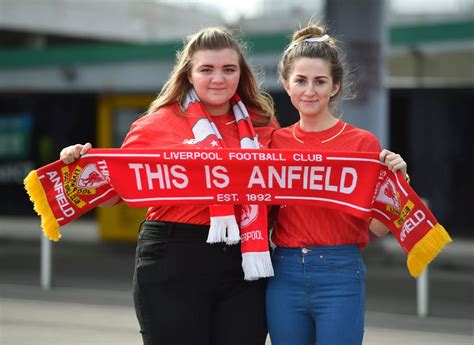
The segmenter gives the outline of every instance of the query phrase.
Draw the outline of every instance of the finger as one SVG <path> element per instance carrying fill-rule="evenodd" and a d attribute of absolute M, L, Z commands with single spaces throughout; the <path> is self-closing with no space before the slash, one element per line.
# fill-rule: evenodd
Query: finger
<path fill-rule="evenodd" d="M 388 167 L 389 165 L 393 166 L 394 162 L 399 160 L 402 159 L 400 155 L 399 154 L 391 153 L 385 157 L 385 163 Z"/>
<path fill-rule="evenodd" d="M 390 162 L 390 170 L 394 172 L 401 170 L 406 172 L 407 165 L 405 161 L 400 157 Z"/>
<path fill-rule="evenodd" d="M 81 151 L 83 147 L 84 146 L 80 144 L 76 144 L 75 146 L 74 144 L 73 154 L 73 158 L 75 159 L 79 159 L 80 157 Z"/>
<path fill-rule="evenodd" d="M 69 164 L 73 162 L 73 160 L 69 157 L 67 156 L 62 159 L 62 160 L 65 164 Z"/>
<path fill-rule="evenodd" d="M 80 152 L 80 155 L 82 155 L 88 152 L 92 147 L 91 142 L 90 144 L 89 142 L 85 144 L 82 148 Z"/>
<path fill-rule="evenodd" d="M 396 155 L 392 155 L 386 158 L 386 164 L 389 169 L 389 170 L 393 171 L 394 166 L 402 161 L 403 160 L 399 157 L 396 157 Z"/>
<path fill-rule="evenodd" d="M 64 161 L 65 157 L 66 159 L 66 154 L 65 149 L 62 149 L 60 152 L 59 159 Z"/>
<path fill-rule="evenodd" d="M 66 149 L 66 157 L 65 159 L 67 164 L 71 163 L 75 161 L 74 154 L 74 147 L 71 147 Z"/>
<path fill-rule="evenodd" d="M 380 161 L 384 162 L 387 155 L 388 155 L 393 152 L 386 149 L 384 149 L 380 152 L 379 157 Z"/>
<path fill-rule="evenodd" d="M 66 164 L 68 164 L 74 161 L 73 153 L 73 149 L 72 145 L 61 150 L 60 155 L 60 159 Z"/>
<path fill-rule="evenodd" d="M 405 175 L 406 173 L 407 164 L 403 161 L 395 163 L 392 169 L 393 172 L 402 171 Z"/>
<path fill-rule="evenodd" d="M 388 169 L 391 170 L 392 166 L 393 166 L 392 164 L 392 160 L 387 157 L 386 157 L 384 162 L 383 162 Z"/>

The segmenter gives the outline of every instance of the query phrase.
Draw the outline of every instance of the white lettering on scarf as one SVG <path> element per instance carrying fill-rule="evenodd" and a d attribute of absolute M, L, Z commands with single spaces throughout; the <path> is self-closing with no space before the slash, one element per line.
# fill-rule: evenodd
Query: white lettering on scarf
<path fill-rule="evenodd" d="M 403 242 L 408 234 L 416 228 L 422 221 L 426 219 L 426 217 L 425 213 L 421 210 L 416 210 L 413 215 L 413 216 L 406 219 L 403 225 L 403 229 L 400 234 L 400 240 Z"/>
<path fill-rule="evenodd" d="M 108 169 L 107 165 L 105 161 L 106 160 L 100 160 L 102 161 L 98 161 L 97 164 L 101 174 L 105 177 L 108 177 L 110 175 Z"/>
<path fill-rule="evenodd" d="M 331 173 L 331 167 L 315 166 L 282 166 L 280 167 L 268 166 L 267 175 L 265 178 L 259 166 L 254 166 L 247 187 L 250 188 L 257 186 L 264 188 L 272 188 L 277 185 L 280 188 L 293 188 L 295 183 L 302 183 L 302 188 L 312 190 L 321 190 L 351 194 L 355 189 L 357 182 L 357 171 L 351 167 L 343 167 L 340 176 L 333 177 L 334 180 L 337 177 L 338 184 L 331 184 Z"/>
<path fill-rule="evenodd" d="M 203 167 L 205 168 L 206 184 L 206 188 L 212 188 L 212 186 L 214 186 L 218 188 L 225 188 L 229 185 L 230 181 L 229 177 L 226 173 L 228 172 L 227 168 L 226 168 L 222 166 L 214 166 L 211 170 L 210 166 L 206 165 Z"/>
<path fill-rule="evenodd" d="M 70 217 L 74 215 L 76 210 L 71 206 L 64 193 L 64 189 L 62 181 L 60 177 L 56 171 L 51 172 L 46 172 L 51 182 L 54 184 L 55 198 L 62 212 L 66 217 Z"/>
<path fill-rule="evenodd" d="M 170 160 L 174 161 L 179 159 L 180 160 L 206 160 L 212 161 L 217 160 L 222 161 L 223 159 L 218 152 L 209 152 L 201 151 L 187 152 L 183 151 L 181 152 L 164 152 L 162 157 L 166 160 Z"/>
<path fill-rule="evenodd" d="M 154 181 L 158 181 L 159 185 L 159 189 L 171 189 L 172 185 L 177 188 L 182 189 L 187 187 L 189 183 L 189 179 L 185 173 L 186 171 L 185 167 L 178 165 L 173 165 L 170 167 L 166 164 L 155 164 L 154 169 L 150 164 L 134 163 L 129 163 L 129 168 L 134 170 L 137 190 L 143 190 L 143 180 L 147 181 L 147 188 L 154 191 L 155 187 Z"/>
<path fill-rule="evenodd" d="M 229 160 L 249 161 L 253 161 L 257 160 L 262 161 L 286 161 L 286 160 L 281 153 L 274 153 L 252 152 L 230 152 L 228 156 Z"/>
<path fill-rule="evenodd" d="M 241 234 L 241 243 L 244 243 L 249 240 L 264 240 L 261 230 L 254 230 L 252 231 L 251 231 Z"/>

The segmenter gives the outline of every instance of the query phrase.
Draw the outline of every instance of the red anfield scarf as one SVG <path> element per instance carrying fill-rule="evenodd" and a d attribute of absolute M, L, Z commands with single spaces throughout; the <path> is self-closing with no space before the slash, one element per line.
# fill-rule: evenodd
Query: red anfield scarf
<path fill-rule="evenodd" d="M 242 239 L 242 264 L 246 280 L 252 280 L 261 277 L 273 276 L 273 270 L 269 253 L 267 223 L 267 209 L 265 205 L 243 205 L 240 223 L 240 232 L 234 213 L 234 204 L 224 205 L 209 205 L 210 215 L 210 228 L 207 243 L 225 242 L 229 244 L 236 244 Z M 199 99 L 195 90 L 191 89 L 186 95 L 181 106 L 187 114 L 187 119 L 194 135 L 194 142 L 198 147 L 206 149 L 213 148 L 225 148 L 226 144 L 214 123 Z M 236 93 L 230 101 L 237 126 L 240 140 L 240 148 L 259 149 L 260 145 L 249 115 L 245 106 Z M 259 232 L 261 237 L 256 237 L 251 241 L 245 241 L 249 234 Z"/>
<path fill-rule="evenodd" d="M 246 218 L 240 222 L 251 224 L 258 211 L 254 205 L 277 204 L 308 205 L 333 208 L 368 221 L 372 217 L 378 219 L 388 227 L 408 256 L 407 263 L 410 273 L 417 277 L 429 262 L 451 241 L 449 235 L 400 174 L 391 173 L 378 159 L 378 153 L 342 152 L 318 152 L 289 150 L 249 149 L 224 149 L 206 149 L 92 149 L 78 161 L 69 165 L 58 161 L 31 172 L 25 180 L 25 186 L 34 204 L 35 210 L 40 214 L 45 235 L 54 240 L 60 239 L 59 228 L 110 198 L 114 189 L 129 206 L 136 207 L 187 204 L 223 205 L 244 204 Z M 244 257 L 247 252 L 264 253 L 267 249 L 267 232 L 263 225 L 241 233 L 242 250 Z M 267 276 L 257 274 L 243 265 L 247 280 Z"/>

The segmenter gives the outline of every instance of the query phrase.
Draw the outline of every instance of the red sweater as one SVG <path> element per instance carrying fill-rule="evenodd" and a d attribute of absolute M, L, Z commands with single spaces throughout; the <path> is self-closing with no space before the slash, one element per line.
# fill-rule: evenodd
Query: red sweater
<path fill-rule="evenodd" d="M 151 115 L 143 117 L 134 122 L 122 145 L 123 148 L 193 148 L 196 146 L 184 143 L 188 139 L 193 139 L 194 135 L 183 112 L 178 104 L 175 103 L 171 105 L 163 107 Z M 146 219 L 153 220 L 168 221 L 195 224 L 209 224 L 210 220 L 209 210 L 208 206 L 182 206 L 166 206 L 150 207 L 147 213 Z M 213 116 L 213 120 L 217 127 L 228 148 L 235 148 L 240 147 L 240 140 L 236 123 L 233 113 L 219 116 Z M 271 137 L 272 132 L 279 127 L 275 120 L 271 120 L 266 127 L 254 127 L 257 134 L 261 145 L 268 147 Z M 250 112 L 251 119 L 262 122 L 263 118 Z M 235 213 L 239 220 L 240 209 L 238 206 Z"/>
<path fill-rule="evenodd" d="M 348 244 L 357 244 L 362 248 L 368 244 L 368 223 L 355 217 L 342 212 L 326 208 L 310 206 L 280 205 L 276 226 L 272 235 L 272 240 L 276 245 L 284 247 L 319 246 L 326 246 Z M 284 149 L 347 151 L 372 152 L 380 152 L 380 145 L 377 138 L 369 132 L 352 126 L 340 120 L 337 124 L 326 130 L 319 132 L 303 132 L 298 124 L 275 131 L 272 138 L 271 147 Z"/>

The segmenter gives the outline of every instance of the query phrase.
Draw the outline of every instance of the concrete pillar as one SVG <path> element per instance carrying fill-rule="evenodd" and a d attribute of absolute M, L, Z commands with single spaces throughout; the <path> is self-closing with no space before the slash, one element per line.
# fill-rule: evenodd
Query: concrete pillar
<path fill-rule="evenodd" d="M 334 34 L 342 42 L 342 46 L 346 53 L 350 68 L 354 70 L 356 98 L 352 100 L 343 102 L 339 107 L 343 114 L 342 118 L 347 122 L 370 131 L 378 137 L 383 148 L 389 146 L 389 125 L 387 92 L 386 87 L 387 73 L 386 69 L 387 35 L 388 31 L 385 22 L 385 0 L 326 0 L 326 21 L 330 34 Z"/>

